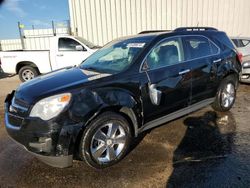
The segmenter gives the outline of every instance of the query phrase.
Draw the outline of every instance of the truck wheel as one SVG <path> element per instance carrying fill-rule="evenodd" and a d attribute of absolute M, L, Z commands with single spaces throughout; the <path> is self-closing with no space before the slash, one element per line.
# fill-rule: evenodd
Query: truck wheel
<path fill-rule="evenodd" d="M 20 69 L 18 75 L 19 73 L 19 77 L 22 82 L 24 82 L 30 80 L 34 78 L 39 74 L 37 69 L 33 67 L 29 66 L 25 66 Z"/>
<path fill-rule="evenodd" d="M 235 77 L 236 76 L 231 75 L 227 77 L 226 77 L 222 82 L 217 93 L 216 98 L 212 106 L 214 110 L 223 112 L 228 111 L 231 109 L 235 101 L 236 97 L 236 87 L 237 81 Z"/>
<path fill-rule="evenodd" d="M 116 113 L 110 112 L 105 112 L 98 117 L 89 124 L 83 133 L 80 143 L 79 154 L 80 154 L 80 158 L 86 161 L 86 163 L 92 167 L 100 169 L 110 166 L 116 163 L 122 159 L 126 154 L 129 148 L 131 140 L 131 132 L 129 124 L 127 120 L 122 116 Z"/>

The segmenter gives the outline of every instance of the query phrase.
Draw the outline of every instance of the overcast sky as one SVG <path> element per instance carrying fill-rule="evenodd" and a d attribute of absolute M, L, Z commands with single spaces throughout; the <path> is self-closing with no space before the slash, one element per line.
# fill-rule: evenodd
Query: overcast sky
<path fill-rule="evenodd" d="M 24 25 L 26 29 L 32 28 L 32 24 L 37 28 L 44 28 L 48 27 L 52 20 L 59 21 L 69 20 L 68 0 L 5 0 L 3 4 L 1 5 L 0 10 L 0 39 L 8 39 L 19 38 L 17 23 L 19 21 Z"/>

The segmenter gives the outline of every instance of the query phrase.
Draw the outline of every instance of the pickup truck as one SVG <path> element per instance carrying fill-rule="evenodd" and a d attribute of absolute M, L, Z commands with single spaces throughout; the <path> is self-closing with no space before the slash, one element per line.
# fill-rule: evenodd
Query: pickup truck
<path fill-rule="evenodd" d="M 84 60 L 96 51 L 99 47 L 80 37 L 68 36 L 54 36 L 49 39 L 50 45 L 50 50 L 28 50 L 6 51 L 0 52 L 0 63 L 2 70 L 6 73 L 15 74 L 19 74 L 20 81 L 27 81 L 32 79 L 40 74 L 48 73 L 48 72 L 52 71 L 66 67 L 80 64 Z"/>

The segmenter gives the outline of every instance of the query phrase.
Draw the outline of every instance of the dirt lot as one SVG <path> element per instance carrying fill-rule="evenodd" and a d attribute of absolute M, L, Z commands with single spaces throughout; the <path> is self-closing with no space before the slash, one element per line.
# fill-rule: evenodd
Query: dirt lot
<path fill-rule="evenodd" d="M 145 136 L 135 149 L 131 151 L 125 159 L 118 164 L 110 168 L 103 170 L 96 170 L 89 167 L 82 162 L 75 161 L 73 167 L 65 169 L 59 169 L 47 166 L 39 161 L 14 142 L 8 137 L 4 127 L 3 112 L 3 102 L 6 94 L 17 87 L 19 83 L 17 76 L 4 78 L 0 76 L 0 181 L 0 187 L 250 187 L 250 126 L 249 122 L 250 108 L 250 85 L 240 85 L 236 103 L 231 112 L 225 113 L 216 113 L 209 107 L 196 112 L 190 115 L 174 121 L 153 130 Z"/>

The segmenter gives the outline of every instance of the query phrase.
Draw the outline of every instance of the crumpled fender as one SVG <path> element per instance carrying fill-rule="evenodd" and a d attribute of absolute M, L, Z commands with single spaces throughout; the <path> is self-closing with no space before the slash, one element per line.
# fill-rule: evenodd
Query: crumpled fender
<path fill-rule="evenodd" d="M 233 61 L 235 60 L 230 59 L 232 60 L 226 60 L 223 64 L 222 62 L 218 68 L 217 72 L 219 77 L 223 78 L 230 74 L 235 74 L 239 75 L 241 71 L 241 65 L 238 63 L 234 63 Z"/>
<path fill-rule="evenodd" d="M 114 108 L 119 111 L 126 114 L 133 122 L 134 130 L 137 136 L 137 130 L 141 123 L 142 118 L 141 117 L 141 107 L 140 98 L 136 98 L 136 96 L 133 96 L 132 93 L 127 90 L 123 89 L 110 87 L 106 88 L 100 88 L 95 89 L 83 88 L 80 92 L 73 94 L 72 104 L 68 110 L 69 115 L 71 119 L 77 122 L 81 122 L 85 126 L 95 117 L 106 109 Z"/>

